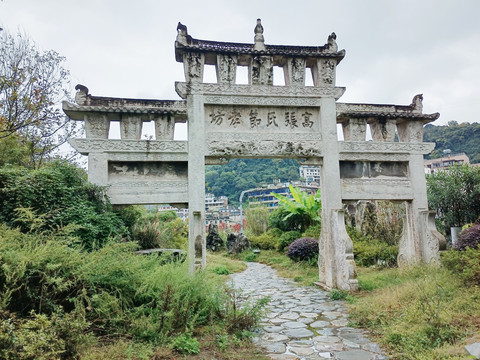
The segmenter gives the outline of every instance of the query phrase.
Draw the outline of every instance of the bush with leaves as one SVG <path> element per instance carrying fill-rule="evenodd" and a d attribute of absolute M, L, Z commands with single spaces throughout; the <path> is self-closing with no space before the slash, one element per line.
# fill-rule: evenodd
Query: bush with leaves
<path fill-rule="evenodd" d="M 24 208 L 32 212 L 34 219 L 42 218 L 42 226 L 36 230 L 51 232 L 70 224 L 75 225 L 72 235 L 76 236 L 81 245 L 90 250 L 97 246 L 102 246 L 112 237 L 128 237 L 128 231 L 120 217 L 112 211 L 104 188 L 89 183 L 84 170 L 64 162 L 59 161 L 50 163 L 38 170 L 32 170 L 21 168 L 4 167 L 0 169 L 0 223 L 5 223 L 13 227 L 19 227 L 25 232 L 30 231 L 31 225 L 27 217 L 19 217 L 27 212 L 15 210 Z"/>
<path fill-rule="evenodd" d="M 360 231 L 353 227 L 347 226 L 347 232 L 353 243 L 353 250 L 355 262 L 357 265 L 366 267 L 380 264 L 383 266 L 395 266 L 397 263 L 398 249 L 398 245 L 390 245 L 385 241 L 373 238 L 368 235 L 363 235 Z"/>
<path fill-rule="evenodd" d="M 454 274 L 460 276 L 466 284 L 470 286 L 473 285 L 480 286 L 480 244 L 476 248 L 466 247 L 463 251 L 451 250 L 445 251 L 441 253 L 441 261 L 444 266 Z"/>
<path fill-rule="evenodd" d="M 249 238 L 251 247 L 261 249 L 268 250 L 272 250 L 277 249 L 279 243 L 279 239 L 282 233 L 280 229 L 274 228 L 269 230 L 258 236 L 253 236 Z"/>
<path fill-rule="evenodd" d="M 281 235 L 278 242 L 277 250 L 280 251 L 284 251 L 284 249 L 288 247 L 291 243 L 297 239 L 298 239 L 303 236 L 302 235 L 299 231 L 289 231 L 282 234 Z"/>
<path fill-rule="evenodd" d="M 474 224 L 468 227 L 461 231 L 458 238 L 457 242 L 454 244 L 453 249 L 463 251 L 468 247 L 472 249 L 477 249 L 480 244 L 480 224 Z"/>
<path fill-rule="evenodd" d="M 180 219 L 174 211 L 166 211 L 168 212 L 150 213 L 137 221 L 132 230 L 132 239 L 138 242 L 141 249 L 164 248 L 169 248 L 186 249 L 188 240 L 188 229 L 187 224 Z"/>
<path fill-rule="evenodd" d="M 429 204 L 429 208 L 436 210 L 439 217 L 447 229 L 451 227 L 459 227 L 469 223 L 475 222 L 480 216 L 480 167 L 476 167 L 465 164 L 453 166 L 443 171 L 427 176 L 427 191 Z"/>
<path fill-rule="evenodd" d="M 317 258 L 319 253 L 319 245 L 317 240 L 312 238 L 301 238 L 294 241 L 288 248 L 287 252 L 287 256 L 291 259 L 295 261 L 308 261 Z"/>

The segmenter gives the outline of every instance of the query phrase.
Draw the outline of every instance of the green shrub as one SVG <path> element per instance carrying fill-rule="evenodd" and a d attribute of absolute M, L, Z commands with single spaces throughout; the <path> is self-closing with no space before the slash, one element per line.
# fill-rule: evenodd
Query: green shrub
<path fill-rule="evenodd" d="M 38 217 L 42 217 L 43 223 L 35 230 L 40 231 L 54 231 L 72 223 L 76 225 L 73 235 L 77 236 L 81 245 L 90 250 L 97 246 L 103 246 L 111 237 L 121 237 L 128 238 L 128 231 L 120 217 L 113 212 L 106 196 L 105 188 L 94 185 L 87 182 L 85 171 L 81 169 L 63 162 L 53 162 L 38 170 L 5 167 L 0 169 L 0 223 L 5 223 L 10 226 L 20 227 L 22 231 L 27 232 L 31 230 L 31 224 L 19 218 L 16 209 L 28 209 Z"/>
<path fill-rule="evenodd" d="M 480 244 L 479 247 L 475 249 L 468 247 L 463 251 L 451 250 L 442 252 L 441 257 L 441 261 L 444 266 L 453 273 L 459 275 L 467 285 L 480 285 Z"/>
<path fill-rule="evenodd" d="M 289 231 L 282 234 L 279 239 L 277 248 L 279 251 L 283 251 L 286 248 L 295 240 L 301 237 L 303 235 L 298 231 Z"/>
<path fill-rule="evenodd" d="M 313 259 L 318 258 L 319 250 L 318 240 L 311 238 L 301 238 L 294 241 L 288 248 L 287 252 L 287 256 L 291 259 L 295 261 L 308 261 Z"/>
<path fill-rule="evenodd" d="M 273 249 L 277 249 L 280 237 L 282 233 L 280 229 L 275 228 L 270 230 L 258 236 L 254 236 L 249 239 L 251 244 L 251 248 L 257 248 L 266 250 Z"/>
<path fill-rule="evenodd" d="M 258 256 L 257 254 L 252 251 L 254 250 L 249 250 L 245 252 L 244 251 L 242 258 L 243 261 L 249 262 L 253 262 L 257 260 Z"/>
<path fill-rule="evenodd" d="M 171 248 L 186 249 L 187 245 L 188 229 L 187 225 L 174 213 L 176 217 L 161 217 L 163 221 L 155 217 L 148 216 L 139 220 L 132 230 L 132 239 L 137 242 L 142 249 L 161 248 Z"/>
<path fill-rule="evenodd" d="M 179 352 L 183 354 L 198 354 L 200 350 L 200 345 L 197 339 L 193 337 L 192 337 L 190 333 L 186 333 L 176 337 L 173 342 L 173 348 Z"/>
<path fill-rule="evenodd" d="M 224 265 L 219 265 L 213 269 L 213 272 L 219 275 L 227 275 L 231 274 L 231 273 L 228 268 Z"/>
<path fill-rule="evenodd" d="M 375 239 L 369 236 L 365 236 L 353 227 L 347 227 L 347 231 L 353 242 L 353 249 L 355 262 L 357 265 L 366 267 L 375 265 L 388 266 L 395 266 L 397 262 L 398 250 L 398 246 L 394 245 L 390 245 L 385 242 Z"/>
<path fill-rule="evenodd" d="M 302 235 L 302 237 L 312 237 L 316 239 L 319 239 L 321 231 L 321 223 L 318 224 L 309 226 L 306 230 Z"/>

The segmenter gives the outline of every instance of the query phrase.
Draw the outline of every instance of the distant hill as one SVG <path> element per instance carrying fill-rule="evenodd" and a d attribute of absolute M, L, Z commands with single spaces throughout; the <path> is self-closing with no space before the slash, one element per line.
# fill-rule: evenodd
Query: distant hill
<path fill-rule="evenodd" d="M 438 158 L 444 156 L 443 150 L 450 149 L 452 154 L 465 152 L 469 157 L 471 163 L 480 163 L 480 123 L 463 123 L 459 124 L 455 121 L 450 121 L 448 125 L 438 126 L 427 124 L 424 129 L 424 142 L 435 142 L 436 146 L 434 150 L 430 155 L 429 158 Z"/>
<path fill-rule="evenodd" d="M 231 159 L 228 164 L 224 165 L 207 166 L 205 175 L 206 179 L 206 191 L 214 194 L 217 196 L 228 196 L 230 204 L 237 204 L 242 191 L 257 187 L 263 184 L 270 184 L 278 179 L 283 182 L 290 181 L 299 180 L 299 163 L 293 159 Z"/>

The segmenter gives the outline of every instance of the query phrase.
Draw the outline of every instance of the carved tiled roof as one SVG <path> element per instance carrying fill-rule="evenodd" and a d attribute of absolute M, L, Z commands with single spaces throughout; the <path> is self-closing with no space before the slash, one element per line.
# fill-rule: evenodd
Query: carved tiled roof
<path fill-rule="evenodd" d="M 265 45 L 266 50 L 254 50 L 254 45 L 246 43 L 238 43 L 222 42 L 194 39 L 192 38 L 188 44 L 184 44 L 176 42 L 176 61 L 182 61 L 182 57 L 183 51 L 192 51 L 207 52 L 232 54 L 271 55 L 280 55 L 296 57 L 330 57 L 342 59 L 345 55 L 345 50 L 331 52 L 329 44 L 322 46 L 299 46 L 277 45 Z"/>
<path fill-rule="evenodd" d="M 88 93 L 88 88 L 82 85 L 78 85 L 74 88 L 78 91 L 75 98 L 77 104 L 64 101 L 62 105 L 64 112 L 71 118 L 77 120 L 83 120 L 83 113 L 94 112 L 106 113 L 151 114 L 159 114 L 186 115 L 186 101 L 168 100 L 135 99 L 123 98 L 101 97 L 93 96 Z"/>
<path fill-rule="evenodd" d="M 137 113 L 156 113 L 160 114 L 164 113 L 181 114 L 186 114 L 186 106 L 184 101 L 164 100 L 152 100 L 147 102 L 147 100 L 142 100 L 139 102 L 134 102 L 134 99 L 110 98 L 114 101 L 110 102 L 103 102 L 100 104 L 79 105 L 64 101 L 63 104 L 63 110 L 68 113 L 70 111 L 99 112 Z M 133 100 L 129 105 L 128 101 L 123 102 L 122 100 Z"/>
<path fill-rule="evenodd" d="M 412 120 L 423 121 L 424 123 L 428 123 L 438 119 L 440 115 L 439 113 L 427 114 L 422 113 L 422 105 L 423 95 L 419 94 L 414 97 L 410 105 L 369 104 L 343 103 L 337 103 L 337 121 L 341 122 L 350 118 L 368 118 L 387 119 Z"/>
<path fill-rule="evenodd" d="M 439 118 L 440 114 L 439 113 L 427 114 L 422 114 L 410 112 L 384 112 L 380 111 L 378 112 L 370 111 L 372 112 L 343 112 L 337 113 L 337 119 L 341 120 L 348 118 L 377 118 L 396 119 L 423 120 L 433 121 Z"/>

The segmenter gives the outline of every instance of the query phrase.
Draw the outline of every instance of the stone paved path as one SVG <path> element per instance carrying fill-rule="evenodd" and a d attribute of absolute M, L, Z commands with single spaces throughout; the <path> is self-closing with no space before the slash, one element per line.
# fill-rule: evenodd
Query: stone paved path
<path fill-rule="evenodd" d="M 247 263 L 248 269 L 243 272 L 232 275 L 234 287 L 241 290 L 251 298 L 270 297 L 269 311 L 261 324 L 262 328 L 253 340 L 255 344 L 264 348 L 272 360 L 288 360 L 299 359 L 303 360 L 326 359 L 351 360 L 381 360 L 386 359 L 379 346 L 368 339 L 365 332 L 348 326 L 348 314 L 344 301 L 331 301 L 328 292 L 312 287 L 300 287 L 290 280 L 279 277 L 274 269 L 260 263 Z"/>

